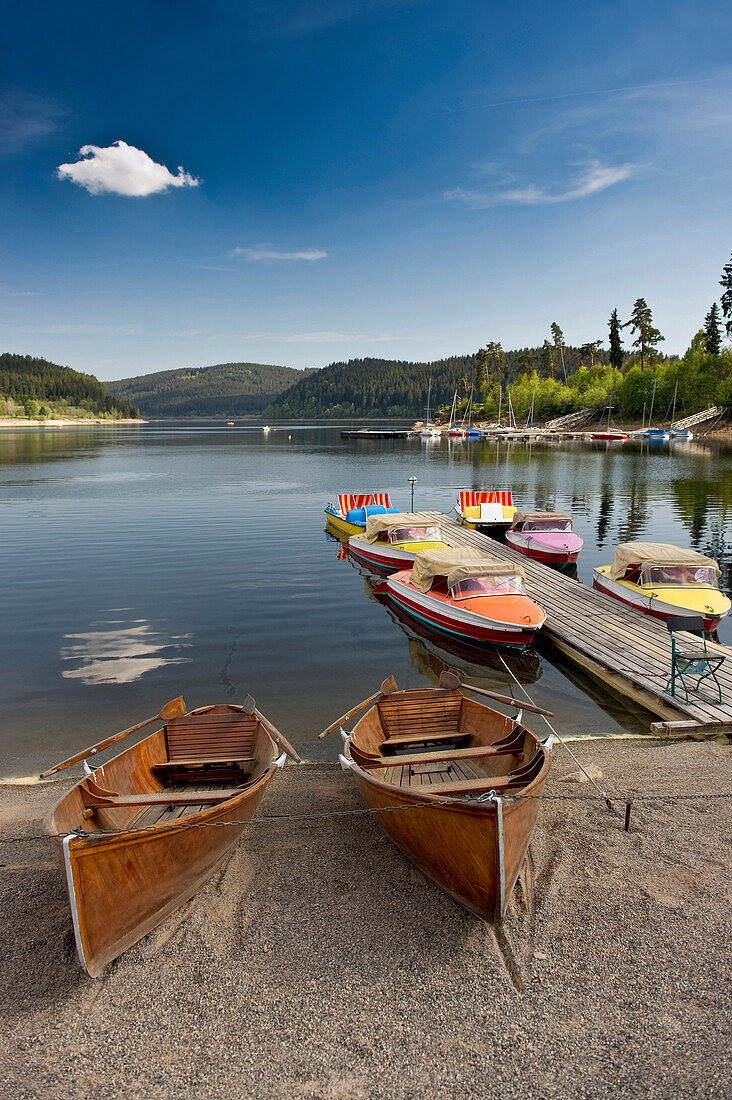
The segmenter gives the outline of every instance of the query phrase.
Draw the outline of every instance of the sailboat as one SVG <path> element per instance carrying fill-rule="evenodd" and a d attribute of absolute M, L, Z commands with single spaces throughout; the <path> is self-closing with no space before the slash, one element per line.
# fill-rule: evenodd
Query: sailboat
<path fill-rule="evenodd" d="M 440 438 L 441 432 L 430 419 L 431 384 L 431 377 L 429 381 L 427 404 L 424 424 L 420 432 L 421 437 L 426 438 Z"/>
<path fill-rule="evenodd" d="M 690 442 L 693 438 L 693 433 L 687 428 L 674 428 L 676 406 L 678 386 L 678 378 L 675 385 L 673 400 L 673 409 L 671 415 L 669 434 L 670 438 L 678 442 Z"/>
<path fill-rule="evenodd" d="M 649 419 L 649 426 L 637 434 L 649 442 L 666 442 L 669 438 L 669 434 L 662 428 L 652 428 L 652 423 L 653 409 L 657 384 L 654 378 Z"/>
<path fill-rule="evenodd" d="M 602 411 L 597 431 L 593 433 L 591 437 L 593 441 L 618 442 L 622 443 L 626 441 L 628 437 L 627 433 L 612 429 L 610 424 L 612 407 L 610 403 L 613 391 L 611 389 L 606 404 Z M 607 427 L 603 432 L 602 427 L 602 421 L 605 414 L 607 410 Z"/>
<path fill-rule="evenodd" d="M 448 430 L 448 436 L 456 438 L 465 438 L 465 431 L 462 426 L 458 426 L 455 420 L 457 401 L 457 388 L 454 393 L 453 401 L 452 405 Z"/>
<path fill-rule="evenodd" d="M 482 434 L 481 430 L 471 426 L 472 411 L 474 391 L 474 386 L 471 386 L 471 391 L 468 406 L 468 426 L 465 430 L 465 436 L 468 438 L 480 438 Z"/>

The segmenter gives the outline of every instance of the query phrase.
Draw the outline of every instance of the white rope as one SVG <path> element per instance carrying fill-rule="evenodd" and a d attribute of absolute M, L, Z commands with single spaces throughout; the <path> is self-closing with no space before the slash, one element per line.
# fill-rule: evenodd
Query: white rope
<path fill-rule="evenodd" d="M 542 713 L 541 717 L 551 732 L 563 746 L 582 772 L 604 799 L 610 809 L 617 813 L 612 806 L 610 797 L 607 791 L 602 788 L 589 773 L 578 758 L 569 747 L 567 743 L 556 730 L 546 716 Z M 521 683 L 505 660 L 502 654 L 498 651 L 499 658 L 509 674 L 532 705 L 536 705 L 525 687 Z"/>

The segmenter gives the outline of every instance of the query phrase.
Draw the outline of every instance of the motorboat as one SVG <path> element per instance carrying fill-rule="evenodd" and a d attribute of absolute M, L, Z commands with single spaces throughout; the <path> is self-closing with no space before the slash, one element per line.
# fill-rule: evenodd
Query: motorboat
<path fill-rule="evenodd" d="M 487 534 L 495 534 L 496 530 L 508 528 L 514 519 L 516 511 L 510 490 L 461 490 L 455 510 L 458 520 L 466 526 Z"/>
<path fill-rule="evenodd" d="M 338 504 L 329 503 L 325 509 L 326 529 L 337 537 L 342 539 L 365 533 L 368 516 L 399 513 L 399 509 L 392 506 L 388 492 L 369 492 L 358 494 L 338 494 Z"/>
<path fill-rule="evenodd" d="M 729 614 L 731 602 L 719 589 L 720 568 L 715 560 L 690 549 L 680 548 L 671 544 L 635 542 L 626 542 L 616 548 L 612 564 L 594 569 L 593 584 L 599 590 L 626 604 L 662 620 L 677 616 L 690 615 L 703 616 L 705 632 L 715 631 L 721 620 Z"/>
<path fill-rule="evenodd" d="M 583 545 L 583 539 L 572 531 L 572 516 L 566 513 L 534 511 L 516 512 L 510 528 L 506 531 L 506 543 L 520 553 L 534 560 L 547 564 L 562 565 L 575 562 Z"/>
<path fill-rule="evenodd" d="M 418 513 L 396 513 L 368 517 L 364 536 L 351 536 L 348 541 L 348 550 L 352 557 L 362 564 L 381 573 L 398 570 L 410 569 L 417 553 L 424 550 L 449 548 L 442 539 L 440 527 L 434 523 L 434 517 Z"/>
<path fill-rule="evenodd" d="M 405 570 L 392 574 L 386 581 L 388 599 L 410 617 L 436 630 L 469 642 L 511 646 L 523 649 L 530 646 L 546 619 L 545 611 L 524 593 L 524 571 L 519 563 L 503 561 L 470 547 L 426 550 L 417 553 L 410 571 Z"/>

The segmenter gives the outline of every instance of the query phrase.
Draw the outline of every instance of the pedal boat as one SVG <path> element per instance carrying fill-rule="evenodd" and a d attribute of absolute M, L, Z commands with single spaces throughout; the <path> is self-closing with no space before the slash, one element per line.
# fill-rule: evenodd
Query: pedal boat
<path fill-rule="evenodd" d="M 455 509 L 458 520 L 469 528 L 488 534 L 495 534 L 497 530 L 508 528 L 515 517 L 516 509 L 512 501 L 512 494 L 510 490 L 493 490 L 489 491 L 461 491 Z"/>
<path fill-rule="evenodd" d="M 363 535 L 366 530 L 366 521 L 369 516 L 399 513 L 399 509 L 392 507 L 388 493 L 373 492 L 361 494 L 339 494 L 338 505 L 329 503 L 325 510 L 326 522 L 326 529 L 340 539 L 347 539 L 353 535 Z"/>
<path fill-rule="evenodd" d="M 505 543 L 525 556 L 542 563 L 554 565 L 562 565 L 576 562 L 583 543 L 583 539 L 572 531 L 572 516 L 566 513 L 544 512 L 518 512 L 506 534 Z"/>
<path fill-rule="evenodd" d="M 82 966 L 91 977 L 99 976 L 104 967 L 151 931 L 199 889 L 236 844 L 248 820 L 252 818 L 269 783 L 285 760 L 275 744 L 276 731 L 259 712 L 247 713 L 241 706 L 221 705 L 201 708 L 171 719 L 164 726 L 82 778 L 58 803 L 43 826 L 55 846 L 67 887 L 77 951 Z"/>
<path fill-rule="evenodd" d="M 719 589 L 720 568 L 716 561 L 693 550 L 680 548 L 670 544 L 630 542 L 619 545 L 616 549 L 612 565 L 600 566 L 594 570 L 593 585 L 599 590 L 626 604 L 662 620 L 686 614 L 701 615 L 704 619 L 704 630 L 708 633 L 717 629 L 721 620 L 729 614 L 731 602 Z"/>
<path fill-rule="evenodd" d="M 405 614 L 430 628 L 467 642 L 508 646 L 524 649 L 531 645 L 546 619 L 545 611 L 524 593 L 524 573 L 520 564 L 498 560 L 472 548 L 460 548 L 417 552 L 411 571 L 400 571 L 386 578 L 386 592 L 389 600 Z"/>
<path fill-rule="evenodd" d="M 541 794 L 551 765 L 550 740 L 545 744 L 521 724 L 521 710 L 511 717 L 463 697 L 461 691 L 443 688 L 397 691 L 381 697 L 346 738 L 340 764 L 354 776 L 365 805 L 375 810 L 379 825 L 414 865 L 460 904 L 487 922 L 499 925 L 523 862 L 539 810 Z"/>
<path fill-rule="evenodd" d="M 435 549 L 450 549 L 442 539 L 440 529 L 431 517 L 417 513 L 398 513 L 394 515 L 372 516 L 367 517 L 365 536 L 351 536 L 348 541 L 348 550 L 352 557 L 362 564 L 381 573 L 398 570 L 410 569 L 418 552 Z"/>

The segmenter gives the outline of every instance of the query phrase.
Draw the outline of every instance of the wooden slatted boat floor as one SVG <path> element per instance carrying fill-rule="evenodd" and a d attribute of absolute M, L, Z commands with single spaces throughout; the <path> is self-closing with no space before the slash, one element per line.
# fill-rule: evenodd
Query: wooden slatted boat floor
<path fill-rule="evenodd" d="M 441 528 L 443 540 L 453 547 L 470 546 L 503 559 L 520 563 L 525 571 L 527 592 L 546 610 L 547 619 L 541 635 L 570 660 L 621 694 L 632 699 L 663 720 L 652 724 L 653 731 L 660 736 L 715 736 L 732 734 L 732 649 L 722 646 L 709 645 L 728 657 L 717 673 L 722 689 L 722 703 L 716 702 L 690 691 L 689 702 L 665 694 L 671 667 L 671 642 L 665 624 L 555 570 L 522 555 L 511 548 L 457 522 L 442 513 L 426 513 Z"/>

